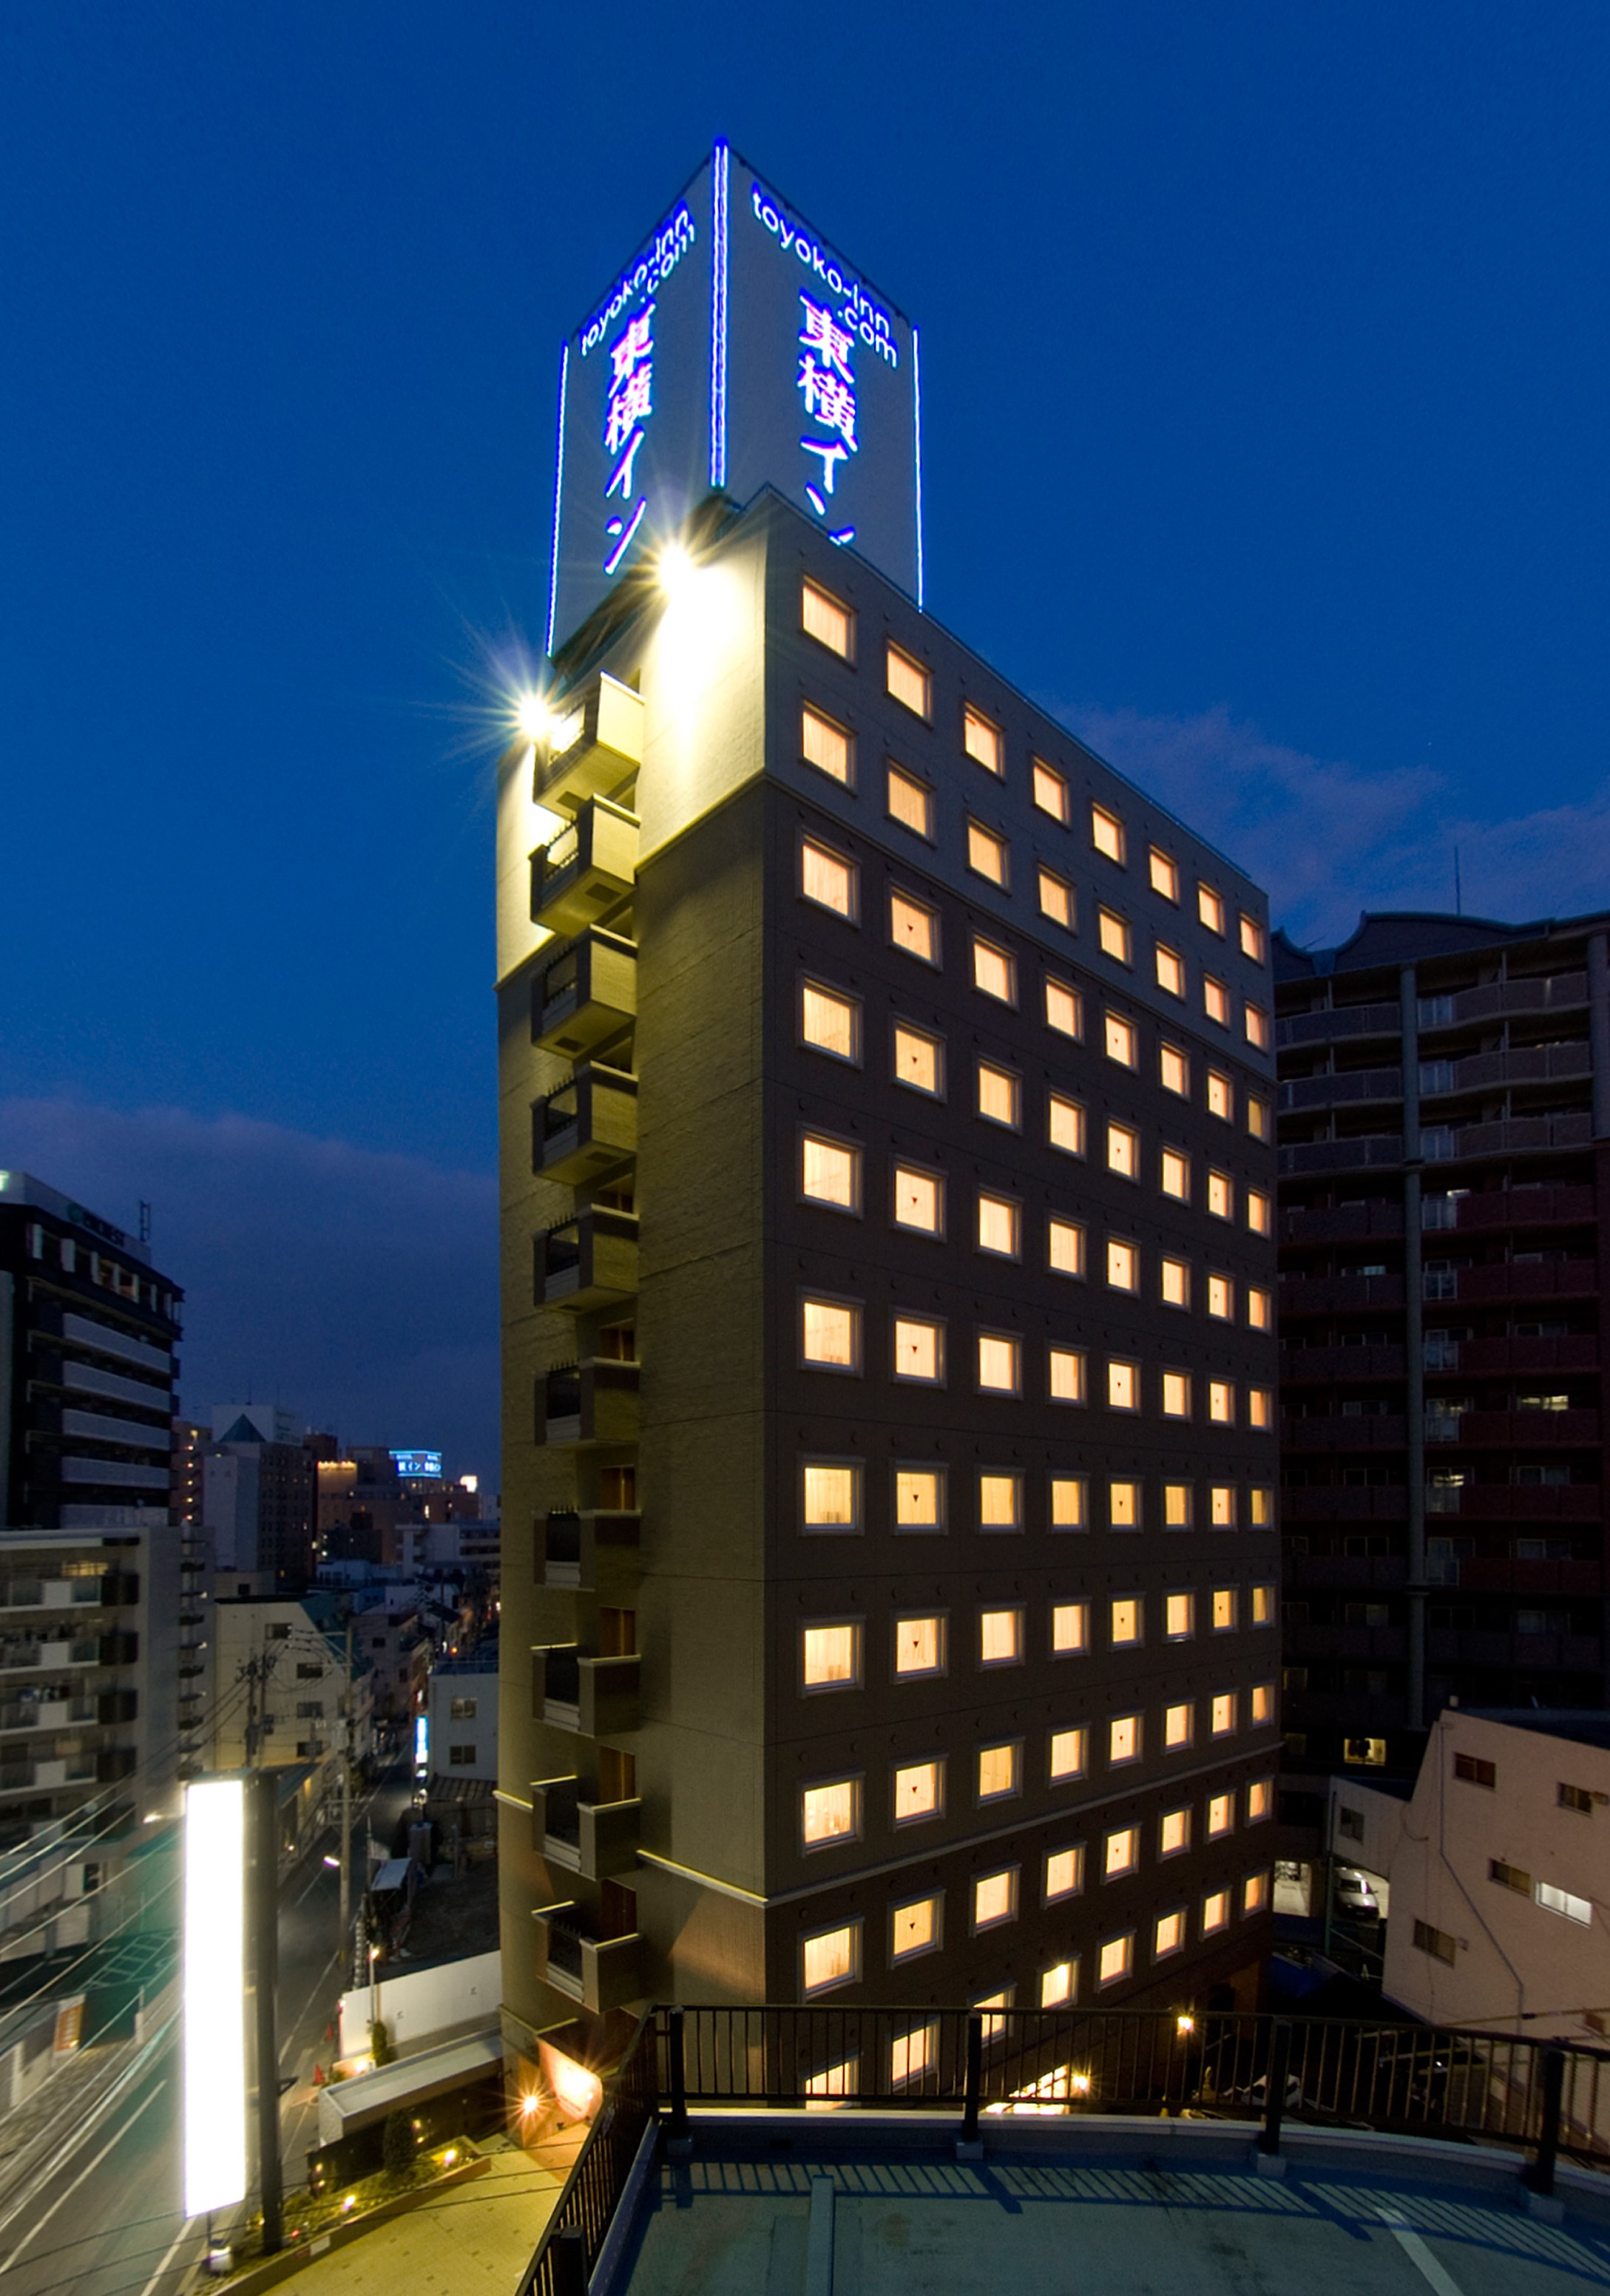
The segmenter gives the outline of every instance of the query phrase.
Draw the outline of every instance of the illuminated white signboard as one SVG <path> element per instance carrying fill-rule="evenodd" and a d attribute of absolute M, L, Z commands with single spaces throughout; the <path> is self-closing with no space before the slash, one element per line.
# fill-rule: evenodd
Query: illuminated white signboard
<path fill-rule="evenodd" d="M 392 1450 L 389 1455 L 399 1477 L 440 1479 L 443 1472 L 443 1454 L 439 1451 L 414 1449 L 410 1450 Z"/>
<path fill-rule="evenodd" d="M 242 1778 L 227 1777 L 193 1782 L 185 1788 L 184 1825 L 183 2035 L 184 2209 L 190 2218 L 233 2206 L 243 2199 L 247 2187 L 245 1916 L 245 1787 Z"/>
<path fill-rule="evenodd" d="M 563 643 L 605 598 L 616 580 L 677 528 L 712 489 L 743 503 L 768 484 L 797 504 L 837 544 L 855 549 L 923 603 L 918 335 L 913 324 L 726 145 L 721 144 L 566 345 L 562 362 L 548 651 Z"/>

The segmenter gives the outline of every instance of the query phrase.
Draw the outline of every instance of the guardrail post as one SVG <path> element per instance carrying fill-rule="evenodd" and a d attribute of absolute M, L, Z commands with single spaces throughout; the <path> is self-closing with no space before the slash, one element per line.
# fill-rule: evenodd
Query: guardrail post
<path fill-rule="evenodd" d="M 579 2226 L 567 2226 L 559 2230 L 554 2237 L 550 2251 L 552 2261 L 551 2288 L 554 2296 L 587 2296 L 588 2274 L 585 2234 Z"/>
<path fill-rule="evenodd" d="M 667 2053 L 670 2109 L 668 2135 L 672 2151 L 681 2152 L 692 2148 L 686 2096 L 685 2013 L 681 2006 L 671 2006 L 667 2013 Z"/>
<path fill-rule="evenodd" d="M 1537 2148 L 1524 2179 L 1532 2193 L 1544 2199 L 1553 2196 L 1561 2126 L 1565 2057 L 1564 2050 L 1554 2046 L 1543 2049 L 1541 2119 Z"/>
<path fill-rule="evenodd" d="M 975 2012 L 968 2015 L 965 2035 L 963 2119 L 957 2150 L 958 2159 L 982 2159 L 982 2146 L 978 2131 L 982 2091 L 982 2015 Z"/>
<path fill-rule="evenodd" d="M 1279 2144 L 1290 2061 L 1291 2029 L 1288 2021 L 1277 2019 L 1272 2027 L 1270 2054 L 1266 2074 L 1266 2095 L 1263 2122 L 1256 2142 L 1260 2153 L 1271 2160 L 1278 2155 Z"/>

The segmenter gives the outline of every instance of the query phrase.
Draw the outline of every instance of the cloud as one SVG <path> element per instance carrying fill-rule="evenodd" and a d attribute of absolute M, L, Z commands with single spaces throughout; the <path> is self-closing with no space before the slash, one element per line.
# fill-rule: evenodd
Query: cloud
<path fill-rule="evenodd" d="M 1447 777 L 1424 766 L 1370 774 L 1343 760 L 1320 758 L 1275 742 L 1221 708 L 1183 718 L 1051 703 L 1046 704 L 1090 747 L 1192 824 L 1269 891 L 1273 915 L 1299 943 L 1335 943 L 1351 934 L 1361 909 L 1453 908 L 1453 849 L 1458 849 L 1465 913 L 1518 922 L 1610 906 L 1610 781 L 1583 803 L 1486 821 L 1458 808 Z"/>
<path fill-rule="evenodd" d="M 311 1424 L 333 1427 L 345 1440 L 445 1448 L 452 1472 L 475 1472 L 498 1488 L 497 1183 L 487 1174 L 439 1170 L 419 1158 L 372 1152 L 237 1115 L 205 1119 L 174 1107 L 121 1111 L 64 1099 L 0 1099 L 0 1163 L 25 1169 L 119 1225 L 134 1228 L 140 1199 L 153 1204 L 153 1259 L 186 1292 L 180 1389 L 187 1410 L 204 1419 L 214 1403 L 248 1397 L 283 1402 Z"/>

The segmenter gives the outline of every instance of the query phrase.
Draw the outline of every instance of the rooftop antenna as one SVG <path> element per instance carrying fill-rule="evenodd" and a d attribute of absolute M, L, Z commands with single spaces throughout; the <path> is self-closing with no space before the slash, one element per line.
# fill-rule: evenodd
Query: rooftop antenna
<path fill-rule="evenodd" d="M 1456 902 L 1456 915 L 1462 915 L 1462 889 L 1460 869 L 1459 849 L 1456 843 L 1453 849 Z"/>
<path fill-rule="evenodd" d="M 139 1240 L 144 1244 L 149 1244 L 152 1239 L 152 1203 L 141 1199 L 138 1208 L 139 1217 L 138 1227 Z"/>

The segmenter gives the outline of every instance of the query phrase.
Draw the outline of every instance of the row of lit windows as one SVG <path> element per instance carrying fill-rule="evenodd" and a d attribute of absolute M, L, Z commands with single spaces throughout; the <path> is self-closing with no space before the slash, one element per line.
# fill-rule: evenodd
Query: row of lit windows
<path fill-rule="evenodd" d="M 801 1940 L 801 1991 L 809 1998 L 862 1978 L 864 1922 L 860 1917 Z M 886 1944 L 887 1965 L 892 1968 L 942 1947 L 945 1897 L 942 1890 L 891 1908 Z M 980 1877 L 973 1886 L 973 1928 L 975 1932 L 1016 1918 L 1016 1902 L 1010 1868 L 997 1875 Z M 937 2057 L 938 2027 L 931 2022 L 892 2042 L 891 2076 L 896 2086 L 925 2071 Z M 1131 1929 L 1103 1941 L 1097 1950 L 1097 1984 L 1104 1988 L 1127 1980 L 1136 1970 L 1137 1932 Z M 1075 1957 L 1044 1970 L 1039 1980 L 1039 2005 L 1043 2008 L 1066 2006 L 1077 1999 L 1080 1962 Z M 1183 1905 L 1156 1917 L 1153 1931 L 1152 1957 L 1159 1962 L 1183 1949 L 1188 1939 L 1188 1911 Z M 1199 1934 L 1205 1938 L 1224 1931 L 1233 1918 L 1236 1892 L 1227 1886 L 1206 1894 L 1198 1911 Z M 854 2094 L 858 2061 L 849 2060 L 810 2077 L 807 2093 L 823 2096 Z M 1247 1918 L 1266 1912 L 1270 1901 L 1268 1869 L 1244 1876 L 1239 1886 L 1240 1915 Z M 1011 2005 L 1003 1992 L 976 2005 L 1002 2010 Z"/>
<path fill-rule="evenodd" d="M 801 1469 L 801 1518 L 803 1529 L 817 1533 L 858 1533 L 864 1529 L 865 1462 L 842 1457 L 803 1460 Z M 949 1474 L 946 1466 L 924 1463 L 894 1465 L 894 1528 L 901 1533 L 941 1532 L 949 1526 Z M 974 1492 L 977 1526 L 982 1531 L 1010 1533 L 1025 1529 L 1026 1479 L 1020 1471 L 991 1468 L 976 1471 Z M 1057 1471 L 1048 1474 L 1048 1528 L 1057 1531 L 1082 1531 L 1093 1527 L 1091 1481 L 1086 1474 Z M 1143 1528 L 1143 1485 L 1138 1480 L 1119 1478 L 1097 1486 L 1104 1491 L 1106 1528 L 1130 1531 Z M 1196 1520 L 1195 1486 L 1188 1480 L 1164 1480 L 1162 1486 L 1162 1524 L 1165 1529 L 1190 1529 Z M 1238 1486 L 1232 1483 L 1210 1483 L 1204 1520 L 1212 1529 L 1235 1529 L 1240 1517 Z M 1253 1528 L 1267 1528 L 1274 1521 L 1272 1488 L 1256 1484 L 1248 1489 L 1247 1518 Z"/>
<path fill-rule="evenodd" d="M 863 1062 L 861 998 L 818 979 L 801 979 L 800 1026 L 801 1043 L 858 1067 Z M 946 1097 L 946 1045 L 942 1034 L 898 1018 L 891 1031 L 891 1081 L 933 1099 Z M 975 1074 L 979 1114 L 1021 1129 L 1021 1080 L 1014 1072 L 992 1062 L 979 1062 Z M 1057 1034 L 1083 1041 L 1083 999 L 1080 990 L 1048 975 L 1045 980 L 1046 1021 Z M 1139 1039 L 1133 1022 L 1108 1010 L 1104 1015 L 1103 1043 L 1106 1057 L 1132 1071 L 1139 1068 Z M 1083 1113 L 1079 1103 L 1051 1095 L 1050 1142 L 1073 1154 L 1083 1154 Z M 1190 1096 L 1189 1056 L 1166 1042 L 1159 1046 L 1159 1079 L 1164 1089 L 1184 1099 Z M 1235 1092 L 1231 1078 L 1212 1069 L 1207 1074 L 1206 1112 L 1226 1122 L 1234 1122 Z M 1259 1140 L 1270 1137 L 1269 1103 L 1250 1094 L 1245 1100 L 1246 1130 Z M 1059 1138 L 1056 1128 L 1058 1107 L 1076 1112 Z M 1116 1170 L 1125 1168 L 1112 1159 L 1111 1140 L 1121 1127 L 1109 1128 L 1109 1160 Z M 982 1103 L 987 1096 L 1009 1113 L 998 1115 Z M 1257 1232 L 1269 1234 L 1267 1198 L 1262 1218 Z M 1128 1176 L 1138 1177 L 1138 1160 Z"/>
<path fill-rule="evenodd" d="M 800 849 L 801 897 L 856 925 L 860 922 L 859 872 L 857 863 L 813 835 L 801 835 Z M 891 887 L 888 906 L 889 943 L 935 968 L 941 966 L 940 915 L 932 906 L 906 889 Z M 1018 1003 L 1016 960 L 1012 953 L 975 932 L 971 937 L 973 985 L 982 993 L 1008 1005 Z M 1039 873 L 1040 911 L 1071 931 L 1076 927 L 1072 887 L 1041 866 Z M 1134 963 L 1130 923 L 1116 912 L 1102 906 L 1097 911 L 1098 939 L 1104 953 L 1129 967 Z M 1203 1008 L 1207 1018 L 1228 1029 L 1232 1022 L 1231 991 L 1224 980 L 1203 975 Z M 1159 942 L 1155 951 L 1158 984 L 1184 1000 L 1187 993 L 1184 959 Z M 1268 1011 L 1258 1004 L 1243 1000 L 1243 1029 L 1248 1042 L 1262 1050 L 1270 1043 Z M 985 840 L 998 850 L 1000 874 L 986 867 L 981 873 L 1005 886 L 1005 842 L 972 824 L 969 852 L 985 853 Z"/>
<path fill-rule="evenodd" d="M 865 1775 L 858 1773 L 807 1785 L 800 1793 L 800 1841 L 806 1850 L 842 1845 L 862 1838 Z M 947 1759 L 941 1756 L 891 1768 L 891 1822 L 900 1828 L 945 1816 Z M 1020 1792 L 1021 1744 L 1016 1742 L 976 1750 L 974 1802 L 982 1808 Z M 1095 1877 L 1106 1883 L 1126 1879 L 1140 1869 L 1144 1828 L 1134 1824 L 1107 1832 L 1102 1841 Z M 1080 1894 L 1086 1882 L 1085 1844 L 1076 1843 L 1047 1853 L 1043 1867 L 1042 1903 Z M 1189 1804 L 1164 1811 L 1157 1821 L 1157 1856 L 1160 1860 L 1187 1852 L 1192 1843 L 1195 1812 Z M 1206 1838 L 1220 1839 L 1235 1829 L 1236 1794 L 1227 1790 L 1208 1798 L 1203 1814 Z M 1245 1824 L 1261 1822 L 1270 1815 L 1271 1789 L 1269 1781 L 1258 1781 L 1244 1788 Z"/>
<path fill-rule="evenodd" d="M 850 788 L 856 780 L 853 740 L 848 729 L 808 706 L 802 714 L 801 750 L 806 761 Z M 854 660 L 854 615 L 843 603 L 807 579 L 802 588 L 801 625 L 806 633 L 847 661 Z M 932 673 L 891 640 L 885 646 L 885 691 L 925 723 L 933 722 Z M 891 766 L 888 814 L 930 840 L 932 837 L 933 788 L 915 774 Z M 962 745 L 965 754 L 997 779 L 1006 778 L 1006 746 L 1003 730 L 973 704 L 963 703 Z M 1074 808 L 1068 777 L 1038 757 L 1031 758 L 1034 805 L 1063 826 L 1072 827 Z M 1128 867 L 1127 826 L 1113 810 L 1092 800 L 1088 808 L 1091 848 L 1121 867 Z M 1177 906 L 1182 903 L 1180 866 L 1161 847 L 1147 846 L 1150 888 Z M 1230 907 L 1219 890 L 1199 878 L 1195 887 L 1199 922 L 1220 938 L 1228 937 Z M 1265 955 L 1265 936 L 1260 921 L 1243 910 L 1237 912 L 1238 940 L 1243 955 L 1261 964 Z"/>
<path fill-rule="evenodd" d="M 800 1193 L 807 1201 L 859 1217 L 863 1210 L 863 1151 L 856 1142 L 812 1132 L 801 1132 Z M 891 1167 L 890 1218 L 893 1226 L 941 1242 L 946 1236 L 947 1175 L 935 1168 L 896 1160 Z M 977 1250 L 992 1257 L 1021 1260 L 1023 1248 L 1023 1211 L 1020 1200 L 986 1188 L 973 1191 L 973 1241 Z M 1050 1213 L 1046 1224 L 1046 1264 L 1049 1271 L 1080 1280 L 1088 1276 L 1085 1223 Z M 1109 1234 L 1101 1264 L 1105 1287 L 1138 1296 L 1142 1291 L 1143 1249 L 1137 1240 Z M 1189 1261 L 1162 1252 L 1156 1259 L 1156 1296 L 1163 1305 L 1188 1311 L 1197 1293 Z M 1236 1279 L 1226 1271 L 1210 1270 L 1200 1295 L 1208 1317 L 1223 1322 L 1236 1320 Z M 1186 1152 L 1164 1148 L 1160 1160 L 1161 1192 L 1183 1202 L 1190 1202 L 1192 1160 Z M 1209 1169 L 1206 1195 L 1211 1216 L 1228 1220 L 1234 1217 L 1235 1183 L 1228 1174 Z M 1273 1295 L 1268 1289 L 1248 1284 L 1243 1293 L 1246 1324 L 1253 1330 L 1273 1329 Z M 1125 1165 L 1138 1161 L 1128 1128 L 1113 1127 L 1122 1136 Z M 1053 1122 L 1060 1111 L 1080 1117 L 1082 1138 L 1082 1111 L 1053 1095 Z"/>
<path fill-rule="evenodd" d="M 1105 1609 L 1105 1647 L 1134 1650 L 1146 1641 L 1146 1601 L 1135 1592 L 1111 1598 L 1102 1606 L 1082 1599 L 1052 1603 L 1047 1620 L 1047 1653 L 1053 1657 L 1088 1655 L 1093 1649 L 1093 1616 Z M 801 1683 L 805 1692 L 850 1690 L 864 1685 L 865 1620 L 842 1618 L 804 1624 L 800 1630 Z M 1200 1596 L 1195 1589 L 1169 1589 L 1156 1598 L 1156 1615 L 1165 1644 L 1180 1644 L 1195 1638 L 1199 1628 L 1215 1636 L 1237 1632 L 1244 1618 L 1243 1588 L 1234 1585 L 1212 1587 Z M 892 1677 L 944 1674 L 948 1669 L 949 1613 L 946 1611 L 894 1620 L 891 1660 Z M 1028 1611 L 1023 1603 L 980 1606 L 975 1614 L 975 1662 L 981 1669 L 1024 1663 L 1029 1654 Z M 1244 1617 L 1254 1628 L 1274 1624 L 1274 1584 L 1260 1580 L 1245 1590 Z"/>

